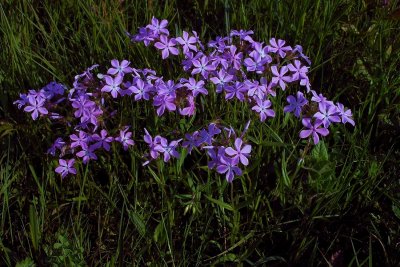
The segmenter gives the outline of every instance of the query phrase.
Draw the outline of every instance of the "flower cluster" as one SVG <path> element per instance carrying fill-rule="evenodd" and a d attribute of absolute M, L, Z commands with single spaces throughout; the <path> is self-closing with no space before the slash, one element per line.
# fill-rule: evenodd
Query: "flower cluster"
<path fill-rule="evenodd" d="M 76 76 L 72 88 L 67 92 L 65 86 L 54 82 L 38 91 L 30 90 L 28 94 L 21 94 L 21 99 L 14 103 L 27 112 L 32 112 L 31 116 L 35 120 L 40 116 L 63 122 L 74 130 L 65 141 L 59 137 L 48 151 L 53 157 L 59 149 L 61 157 L 70 154 L 82 159 L 83 164 L 97 159 L 96 152 L 101 149 L 109 152 L 111 143 L 119 142 L 125 150 L 134 145 L 129 127 L 125 125 L 116 133 L 107 131 L 106 121 L 112 119 L 116 112 L 109 103 L 120 97 L 129 97 L 135 101 L 151 101 L 159 117 L 166 112 L 176 112 L 183 116 L 193 116 L 196 112 L 196 103 L 200 97 L 205 97 L 214 91 L 228 101 L 234 100 L 246 103 L 249 108 L 263 122 L 276 116 L 271 100 L 277 95 L 277 91 L 285 91 L 296 85 L 301 91 L 287 97 L 288 105 L 283 108 L 284 112 L 292 113 L 301 120 L 305 128 L 300 133 L 300 138 L 308 138 L 312 136 L 315 144 L 319 143 L 319 135 L 325 136 L 329 133 L 328 128 L 332 123 L 349 123 L 354 125 L 351 112 L 339 103 L 335 104 L 311 89 L 308 73 L 311 62 L 298 44 L 293 48 L 280 39 L 271 38 L 268 43 L 255 41 L 252 36 L 254 31 L 234 30 L 227 37 L 218 37 L 204 45 L 195 31 L 189 32 L 183 31 L 182 36 L 172 37 L 167 29 L 168 21 L 153 18 L 150 24 L 139 29 L 137 34 L 127 34 L 133 42 L 143 42 L 145 46 L 152 46 L 160 52 L 162 60 L 175 56 L 181 61 L 182 68 L 186 75 L 175 80 L 166 80 L 151 69 L 139 69 L 132 67 L 128 60 L 112 60 L 110 68 L 104 73 L 99 72 L 98 65 L 91 66 L 83 73 Z M 218 173 L 224 174 L 229 182 L 242 173 L 240 164 L 247 167 L 252 146 L 244 143 L 243 137 L 249 124 L 239 138 L 232 128 L 223 127 L 212 123 L 205 128 L 170 141 L 159 135 L 153 136 L 144 128 L 144 141 L 149 147 L 145 165 L 161 156 L 166 163 L 172 158 L 179 158 L 179 147 L 187 148 L 189 155 L 195 147 L 198 150 L 205 150 L 210 159 L 209 168 L 215 168 Z M 76 172 L 73 166 L 75 159 L 66 160 L 61 159 L 56 170 L 62 177 Z M 69 105 L 73 115 L 69 116 L 53 112 L 61 104 Z M 312 97 L 310 101 L 304 96 L 311 93 Z"/>

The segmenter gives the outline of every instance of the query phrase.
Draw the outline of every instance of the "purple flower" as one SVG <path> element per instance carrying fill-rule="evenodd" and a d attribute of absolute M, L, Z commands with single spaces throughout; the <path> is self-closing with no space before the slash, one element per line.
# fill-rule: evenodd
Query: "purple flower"
<path fill-rule="evenodd" d="M 45 100 L 44 98 L 36 97 L 28 97 L 29 99 L 29 103 L 30 105 L 25 107 L 24 110 L 26 112 L 32 112 L 31 116 L 33 120 L 36 120 L 38 118 L 39 114 L 39 113 L 44 115 L 48 114 L 48 110 L 44 107 L 43 106 L 45 102 Z"/>
<path fill-rule="evenodd" d="M 295 64 L 289 64 L 287 65 L 288 69 L 292 72 L 292 81 L 294 81 L 307 78 L 308 67 L 301 65 L 301 63 L 299 60 L 295 60 L 294 63 Z"/>
<path fill-rule="evenodd" d="M 168 143 L 167 139 L 161 137 L 160 144 L 156 145 L 155 150 L 156 150 L 161 153 L 163 153 L 164 157 L 163 158 L 164 162 L 168 162 L 170 160 L 171 156 L 177 158 L 181 157 L 180 156 L 178 152 L 177 153 L 176 148 L 181 140 L 182 139 L 178 140 L 171 141 L 168 145 Z"/>
<path fill-rule="evenodd" d="M 201 94 L 208 95 L 208 91 L 204 88 L 204 81 L 201 80 L 197 82 L 196 81 L 194 78 L 190 77 L 187 83 L 183 84 L 185 86 L 190 90 L 192 91 L 194 97 L 195 97 L 199 94 Z"/>
<path fill-rule="evenodd" d="M 233 65 L 234 69 L 239 70 L 240 70 L 243 57 L 243 53 L 242 52 L 236 53 L 237 49 L 237 47 L 233 45 L 231 45 L 229 51 L 228 57 L 230 61 Z M 227 68 L 226 66 L 225 68 Z"/>
<path fill-rule="evenodd" d="M 299 136 L 304 139 L 305 138 L 309 137 L 311 135 L 313 136 L 313 140 L 315 145 L 318 144 L 319 140 L 319 138 L 318 134 L 323 135 L 321 136 L 326 136 L 329 134 L 329 130 L 325 128 L 321 127 L 320 128 L 318 127 L 322 125 L 322 121 L 318 120 L 315 121 L 314 125 L 311 124 L 311 119 L 309 118 L 304 118 L 302 121 L 303 125 L 309 129 L 303 130 L 301 131 Z"/>
<path fill-rule="evenodd" d="M 118 74 L 123 76 L 125 74 L 133 72 L 133 68 L 129 67 L 130 62 L 126 60 L 124 60 L 120 63 L 118 60 L 114 59 L 111 61 L 111 66 L 112 64 L 113 68 L 108 69 L 107 73 L 113 75 L 114 75 Z"/>
<path fill-rule="evenodd" d="M 258 42 L 254 42 L 253 45 L 254 50 L 249 54 L 250 56 L 254 58 L 256 53 L 260 56 L 261 60 L 262 59 L 266 58 L 267 59 L 267 63 L 271 63 L 272 61 L 272 57 L 268 54 L 270 51 L 268 46 L 263 47 L 263 44 Z"/>
<path fill-rule="evenodd" d="M 79 131 L 79 136 L 78 136 L 75 134 L 70 135 L 70 139 L 74 142 L 71 142 L 71 148 L 74 148 L 79 146 L 83 148 L 83 147 L 89 145 L 87 144 L 90 140 L 90 139 L 87 134 L 83 131 Z"/>
<path fill-rule="evenodd" d="M 101 130 L 101 135 L 95 134 L 92 135 L 92 140 L 97 142 L 94 145 L 93 143 L 93 148 L 96 149 L 103 147 L 106 151 L 110 151 L 110 147 L 109 143 L 111 143 L 114 139 L 114 138 L 109 136 L 107 137 L 108 134 L 106 130 L 104 129 Z"/>
<path fill-rule="evenodd" d="M 303 93 L 299 91 L 298 90 L 296 98 L 295 96 L 290 95 L 287 97 L 287 101 L 289 104 L 289 105 L 284 107 L 284 112 L 294 112 L 294 114 L 296 117 L 300 117 L 301 111 L 303 106 L 307 104 L 308 102 L 304 97 Z"/>
<path fill-rule="evenodd" d="M 161 95 L 159 95 L 154 98 L 153 105 L 157 107 L 157 114 L 158 116 L 162 116 L 165 111 L 165 107 L 166 108 L 170 111 L 176 111 L 175 98 L 171 96 Z"/>
<path fill-rule="evenodd" d="M 237 176 L 241 175 L 242 173 L 241 169 L 238 166 L 237 168 L 238 159 L 234 159 L 226 157 L 222 157 L 218 160 L 220 161 L 219 164 L 216 169 L 218 173 L 222 174 L 226 173 L 226 180 L 230 183 L 232 182 L 236 174 Z"/>
<path fill-rule="evenodd" d="M 216 85 L 217 85 L 216 91 L 217 93 L 221 93 L 224 88 L 224 86 L 228 83 L 233 80 L 233 75 L 228 74 L 227 72 L 222 69 L 218 71 L 217 76 L 218 77 L 214 77 L 210 78 L 211 81 Z"/>
<path fill-rule="evenodd" d="M 79 152 L 75 155 L 83 159 L 83 163 L 86 164 L 88 163 L 90 159 L 98 160 L 97 159 L 97 157 L 95 153 L 94 152 L 94 148 L 91 146 L 86 145 L 88 144 L 84 144 L 84 146 L 82 146 L 82 151 Z"/>
<path fill-rule="evenodd" d="M 209 72 L 215 70 L 215 66 L 214 66 L 211 64 L 209 64 L 209 61 L 207 57 L 205 56 L 203 56 L 200 61 L 198 60 L 193 60 L 193 64 L 195 67 L 192 71 L 191 73 L 192 75 L 200 73 L 206 80 Z"/>
<path fill-rule="evenodd" d="M 55 156 L 55 154 L 57 149 L 61 150 L 66 143 L 61 139 L 63 138 L 58 137 L 52 145 L 47 151 L 47 153 L 52 154 L 50 155 Z"/>
<path fill-rule="evenodd" d="M 100 107 L 95 106 L 85 110 L 84 114 L 85 115 L 81 117 L 81 123 L 89 122 L 96 126 L 98 123 L 98 117 L 102 115 L 103 113 L 103 112 Z"/>
<path fill-rule="evenodd" d="M 103 92 L 111 92 L 111 94 L 113 98 L 117 98 L 118 94 L 121 90 L 120 86 L 122 82 L 123 78 L 123 76 L 119 75 L 114 78 L 113 78 L 110 76 L 106 76 L 104 77 L 107 85 L 106 85 L 100 90 Z"/>
<path fill-rule="evenodd" d="M 341 120 L 339 116 L 338 117 L 337 107 L 334 105 L 329 105 L 323 102 L 319 104 L 319 112 L 315 113 L 314 116 L 314 117 L 322 122 L 325 128 L 328 128 L 331 123 L 334 122 L 340 122 Z"/>
<path fill-rule="evenodd" d="M 231 99 L 235 96 L 238 100 L 243 101 L 245 98 L 244 93 L 248 92 L 247 91 L 247 88 L 244 84 L 240 82 L 236 82 L 235 85 L 225 87 L 225 93 L 226 91 L 225 99 Z"/>
<path fill-rule="evenodd" d="M 67 160 L 67 161 L 63 159 L 59 159 L 59 165 L 55 170 L 55 172 L 61 174 L 62 178 L 63 178 L 69 174 L 69 173 L 74 174 L 76 174 L 76 170 L 74 167 L 75 160 L 73 159 Z"/>
<path fill-rule="evenodd" d="M 164 19 L 160 22 L 159 21 L 157 18 L 153 17 L 151 23 L 152 24 L 147 25 L 147 28 L 151 30 L 153 33 L 153 34 L 157 36 L 161 34 L 169 35 L 169 31 L 166 28 L 168 24 L 168 21 Z"/>
<path fill-rule="evenodd" d="M 313 95 L 313 98 L 312 96 L 311 101 L 321 104 L 326 103 L 324 104 L 330 105 L 334 105 L 332 101 L 328 101 L 326 97 L 325 97 L 321 94 L 318 95 L 314 90 L 311 90 L 311 91 Z"/>
<path fill-rule="evenodd" d="M 20 99 L 13 102 L 13 104 L 18 106 L 18 109 L 21 109 L 23 105 L 24 106 L 29 103 L 29 100 L 27 95 L 25 94 L 20 94 Z"/>
<path fill-rule="evenodd" d="M 78 109 L 74 112 L 74 116 L 77 118 L 81 117 L 83 116 L 85 111 L 95 106 L 95 102 L 89 100 L 87 95 L 83 94 L 78 97 L 78 99 L 72 99 L 72 107 L 76 109 Z"/>
<path fill-rule="evenodd" d="M 162 59 L 164 59 L 168 58 L 169 54 L 177 55 L 179 54 L 179 50 L 174 46 L 176 46 L 176 42 L 174 38 L 172 38 L 169 40 L 168 41 L 168 37 L 164 35 L 161 35 L 160 38 L 160 42 L 155 43 L 155 45 L 154 45 L 157 49 L 162 50 Z"/>
<path fill-rule="evenodd" d="M 145 133 L 144 137 L 144 141 L 149 145 L 150 151 L 150 156 L 154 159 L 158 158 L 159 154 L 157 150 L 155 150 L 155 146 L 158 145 L 160 138 L 159 136 L 155 136 L 157 137 L 153 140 L 152 136 L 149 133 L 145 127 L 144 129 Z"/>
<path fill-rule="evenodd" d="M 125 127 L 125 129 L 124 130 L 120 130 L 120 135 L 114 139 L 117 141 L 121 143 L 122 144 L 125 151 L 130 147 L 128 146 L 132 146 L 134 145 L 134 141 L 131 139 L 132 133 L 133 132 L 128 132 L 129 127 Z"/>
<path fill-rule="evenodd" d="M 347 122 L 351 124 L 353 126 L 355 126 L 355 123 L 353 119 L 352 118 L 352 113 L 350 109 L 346 110 L 345 109 L 343 104 L 339 103 L 336 104 L 338 113 L 341 117 L 341 120 L 343 124 L 347 123 Z"/>
<path fill-rule="evenodd" d="M 281 58 L 284 58 L 286 56 L 286 52 L 289 51 L 291 51 L 293 49 L 289 46 L 283 46 L 285 45 L 285 41 L 280 39 L 279 38 L 277 42 L 275 38 L 271 38 L 270 40 L 270 44 L 269 51 L 279 54 Z"/>
<path fill-rule="evenodd" d="M 244 30 L 241 29 L 240 31 L 234 30 L 231 31 L 230 35 L 231 37 L 235 36 L 239 36 L 239 37 L 241 41 L 243 40 L 250 35 L 254 34 L 255 33 L 251 30 L 248 31 Z"/>
<path fill-rule="evenodd" d="M 197 144 L 199 136 L 199 132 L 197 131 L 196 131 L 192 134 L 185 134 L 185 136 L 186 140 L 182 143 L 182 146 L 188 149 L 188 153 L 191 154 L 192 149 L 195 147 L 197 147 Z"/>
<path fill-rule="evenodd" d="M 154 41 L 155 36 L 153 33 L 153 31 L 148 28 L 144 27 L 140 27 L 142 28 L 139 28 L 139 33 L 135 35 L 129 35 L 130 38 L 132 42 L 138 42 L 143 41 L 145 45 L 146 46 L 147 46 L 151 43 L 150 42 Z"/>
<path fill-rule="evenodd" d="M 202 129 L 200 133 L 200 137 L 197 144 L 198 146 L 203 143 L 205 143 L 209 145 L 212 145 L 213 137 L 218 134 L 222 132 L 221 131 L 214 123 L 211 123 L 208 127 L 208 131 L 204 129 Z"/>
<path fill-rule="evenodd" d="M 253 59 L 251 58 L 247 58 L 244 60 L 244 64 L 246 67 L 248 72 L 249 71 L 256 71 L 254 72 L 261 74 L 264 70 L 264 66 L 262 66 L 268 62 L 268 59 L 266 58 L 261 58 L 261 57 L 258 53 L 254 53 L 256 54 L 253 54 Z"/>
<path fill-rule="evenodd" d="M 186 31 L 183 31 L 183 35 L 182 37 L 178 37 L 175 39 L 178 43 L 182 45 L 183 51 L 185 54 L 189 52 L 189 49 L 195 51 L 196 53 L 197 49 L 196 45 L 197 41 L 196 38 L 192 36 L 190 38 L 189 35 Z"/>
<path fill-rule="evenodd" d="M 224 157 L 225 155 L 225 147 L 223 146 L 219 146 L 218 145 L 217 150 L 213 147 L 208 147 L 207 149 L 207 153 L 210 157 L 211 159 L 212 160 L 208 161 L 208 167 L 209 169 L 213 169 L 215 167 L 219 164 L 220 164 L 220 158 Z"/>
<path fill-rule="evenodd" d="M 169 79 L 166 83 L 164 82 L 163 82 L 158 85 L 158 95 L 163 96 L 170 96 L 174 98 L 176 97 L 176 89 L 177 89 L 183 86 L 179 83 L 175 84 L 174 81 L 170 80 Z"/>
<path fill-rule="evenodd" d="M 246 80 L 245 83 L 246 88 L 247 86 L 248 92 L 247 90 L 248 96 L 252 97 L 255 95 L 260 99 L 264 99 L 264 98 L 266 91 L 266 86 L 263 84 L 259 84 L 259 82 L 258 81 L 254 81 Z"/>
<path fill-rule="evenodd" d="M 303 54 L 303 50 L 302 46 L 298 45 L 297 44 L 293 50 L 293 52 L 297 52 L 299 54 L 300 58 L 304 59 L 307 63 L 309 65 L 311 65 L 311 62 L 307 56 Z"/>
<path fill-rule="evenodd" d="M 272 79 L 272 83 L 277 84 L 283 89 L 281 90 L 285 90 L 286 86 L 285 82 L 287 83 L 292 81 L 291 77 L 289 76 L 285 76 L 285 75 L 288 71 L 288 67 L 284 66 L 281 67 L 279 73 L 277 67 L 278 66 L 273 66 L 272 65 L 271 70 L 274 76 Z"/>
<path fill-rule="evenodd" d="M 179 111 L 180 114 L 186 116 L 191 116 L 193 115 L 195 111 L 195 107 L 194 96 L 192 95 L 188 95 L 186 98 L 187 106 L 183 108 L 180 108 Z"/>
<path fill-rule="evenodd" d="M 257 104 L 256 106 L 252 107 L 252 109 L 260 114 L 260 118 L 262 122 L 268 117 L 275 117 L 275 113 L 273 109 L 269 109 L 270 106 L 271 108 L 271 101 L 269 100 L 264 100 L 266 101 L 257 98 L 256 100 Z"/>
<path fill-rule="evenodd" d="M 240 161 L 243 165 L 247 166 L 249 163 L 248 158 L 251 151 L 251 145 L 244 145 L 243 147 L 243 140 L 240 138 L 236 138 L 235 143 L 234 142 L 235 149 L 234 149 L 231 147 L 229 147 L 225 149 L 225 153 L 230 156 L 233 157 L 234 160 L 236 160 Z"/>
<path fill-rule="evenodd" d="M 151 85 L 148 84 L 143 81 L 144 80 L 138 79 L 135 86 L 131 86 L 127 89 L 130 91 L 135 94 L 134 99 L 137 101 L 142 99 L 149 100 L 150 96 L 149 94 L 151 91 Z"/>

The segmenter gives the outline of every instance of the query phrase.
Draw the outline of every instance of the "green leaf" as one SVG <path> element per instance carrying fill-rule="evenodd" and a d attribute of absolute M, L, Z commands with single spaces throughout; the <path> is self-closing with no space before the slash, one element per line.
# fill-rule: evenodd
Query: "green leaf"
<path fill-rule="evenodd" d="M 314 159 L 318 161 L 328 161 L 329 159 L 329 158 L 326 146 L 323 141 L 320 141 L 317 145 L 316 144 L 312 150 L 311 154 Z"/>
<path fill-rule="evenodd" d="M 142 237 L 143 236 L 144 236 L 146 232 L 146 226 L 143 220 L 140 215 L 139 215 L 133 211 L 130 211 L 129 214 L 129 216 L 131 220 Z"/>
<path fill-rule="evenodd" d="M 206 195 L 205 196 L 206 198 L 212 202 L 216 204 L 222 208 L 225 209 L 232 211 L 235 209 L 230 205 L 222 201 L 218 200 L 215 199 Z"/>
<path fill-rule="evenodd" d="M 399 219 L 400 219 L 400 208 L 397 206 L 393 204 L 392 206 L 392 210 L 395 216 Z"/>

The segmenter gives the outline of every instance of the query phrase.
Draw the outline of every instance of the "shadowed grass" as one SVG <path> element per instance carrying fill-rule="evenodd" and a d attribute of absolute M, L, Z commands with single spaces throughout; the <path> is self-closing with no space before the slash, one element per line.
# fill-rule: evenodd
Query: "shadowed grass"
<path fill-rule="evenodd" d="M 396 265 L 400 260 L 398 253 L 400 209 L 398 156 L 400 112 L 399 105 L 399 21 L 389 16 L 399 5 L 399 1 L 390 1 L 390 6 L 382 7 L 378 1 L 271 1 L 96 1 L 5 1 L 0 4 L 0 57 L 2 64 L 0 70 L 1 98 L 0 141 L 2 147 L 0 160 L 0 263 L 10 266 L 31 259 L 38 265 L 67 266 L 109 266 L 144 265 L 199 266 L 214 264 L 292 266 L 347 265 L 351 266 Z M 192 119 L 169 114 L 156 119 L 154 108 L 148 104 L 138 103 L 125 99 L 115 105 L 120 113 L 116 125 L 132 125 L 136 147 L 127 153 L 114 146 L 111 153 L 100 155 L 98 161 L 85 166 L 80 165 L 77 177 L 60 180 L 54 172 L 56 160 L 44 154 L 54 137 L 48 134 L 63 131 L 43 120 L 32 122 L 12 105 L 18 94 L 31 88 L 40 88 L 53 79 L 71 86 L 74 76 L 95 63 L 108 66 L 111 59 L 129 59 L 137 68 L 153 68 L 167 79 L 177 79 L 180 74 L 179 60 L 162 61 L 154 49 L 130 43 L 124 31 L 135 32 L 139 26 L 147 25 L 153 15 L 170 21 L 170 34 L 193 29 L 205 40 L 226 34 L 232 29 L 253 29 L 256 39 L 267 42 L 272 36 L 284 39 L 291 45 L 300 44 L 313 61 L 311 79 L 313 88 L 351 108 L 357 125 L 354 129 L 341 126 L 331 128 L 333 133 L 317 146 L 309 146 L 306 141 L 298 141 L 299 122 L 282 111 L 286 96 L 295 91 L 281 92 L 273 103 L 277 117 L 262 124 L 254 114 L 248 112 L 248 105 L 237 102 L 225 103 L 221 96 L 213 95 L 199 101 L 200 112 Z M 193 132 L 213 121 L 241 130 L 250 118 L 252 122 L 247 138 L 254 145 L 250 163 L 243 175 L 230 184 L 214 172 L 209 171 L 203 153 L 194 152 L 168 164 L 158 161 L 148 167 L 142 167 L 144 146 L 142 139 L 144 126 L 153 134 Z"/>

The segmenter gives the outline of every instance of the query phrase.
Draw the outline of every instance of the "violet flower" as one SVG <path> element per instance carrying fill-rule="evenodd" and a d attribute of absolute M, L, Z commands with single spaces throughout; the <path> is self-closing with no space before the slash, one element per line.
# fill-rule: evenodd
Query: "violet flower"
<path fill-rule="evenodd" d="M 275 38 L 271 38 L 270 41 L 270 45 L 269 49 L 271 52 L 278 53 L 282 59 L 283 58 L 286 56 L 286 52 L 290 51 L 293 49 L 289 46 L 283 46 L 285 45 L 285 41 L 280 39 L 276 40 Z"/>
<path fill-rule="evenodd" d="M 232 157 L 232 159 L 240 161 L 243 165 L 247 166 L 249 163 L 248 158 L 246 158 L 250 156 L 251 149 L 251 145 L 246 144 L 246 145 L 243 146 L 243 140 L 240 138 L 236 138 L 235 141 L 234 145 L 235 149 L 234 149 L 231 147 L 226 148 L 225 151 L 226 154 Z"/>
<path fill-rule="evenodd" d="M 29 99 L 29 104 L 31 105 L 26 106 L 24 109 L 25 112 L 32 112 L 31 116 L 33 120 L 36 120 L 38 118 L 39 114 L 39 113 L 44 115 L 48 114 L 48 110 L 44 107 L 42 106 L 45 104 L 45 100 L 44 98 L 36 97 L 37 98 L 32 97 L 28 97 Z"/>
<path fill-rule="evenodd" d="M 123 76 L 125 74 L 133 72 L 133 68 L 129 67 L 130 62 L 126 60 L 121 61 L 121 64 L 118 60 L 114 59 L 112 60 L 111 61 L 111 65 L 114 67 L 108 69 L 107 74 L 116 75 L 118 74 Z"/>
<path fill-rule="evenodd" d="M 104 129 L 102 129 L 100 134 L 102 135 L 94 134 L 92 136 L 92 140 L 97 142 L 93 144 L 93 148 L 96 149 L 103 147 L 106 151 L 110 151 L 110 144 L 114 139 L 113 137 L 109 136 L 107 136 L 108 134 L 106 130 Z"/>
<path fill-rule="evenodd" d="M 298 91 L 296 97 L 290 95 L 287 97 L 287 101 L 289 104 L 289 105 L 284 107 L 284 112 L 294 112 L 294 115 L 299 118 L 302 110 L 302 107 L 308 103 L 308 102 L 305 98 L 302 92 Z"/>
<path fill-rule="evenodd" d="M 133 132 L 128 132 L 129 127 L 125 127 L 125 129 L 124 130 L 120 130 L 120 135 L 114 139 L 117 141 L 121 143 L 122 144 L 125 151 L 130 147 L 128 146 L 132 146 L 134 145 L 134 141 L 131 139 L 132 133 Z"/>
<path fill-rule="evenodd" d="M 352 113 L 350 109 L 345 110 L 344 105 L 340 103 L 337 103 L 337 110 L 340 117 L 341 115 L 341 120 L 343 124 L 347 123 L 347 122 L 351 124 L 353 126 L 355 126 L 355 123 L 353 119 L 352 118 Z"/>
<path fill-rule="evenodd" d="M 123 76 L 119 75 L 114 78 L 113 78 L 110 76 L 104 76 L 107 85 L 106 85 L 100 90 L 103 92 L 111 92 L 111 94 L 113 98 L 117 98 L 118 94 L 121 90 L 120 86 L 122 82 L 123 78 Z"/>
<path fill-rule="evenodd" d="M 221 157 L 219 160 L 220 162 L 216 169 L 218 173 L 222 174 L 226 173 L 226 178 L 227 182 L 231 183 L 236 175 L 239 176 L 242 174 L 242 170 L 238 167 L 237 166 L 238 161 L 239 160 L 226 157 Z"/>
<path fill-rule="evenodd" d="M 260 114 L 260 119 L 263 123 L 267 117 L 275 117 L 275 113 L 273 109 L 269 109 L 269 106 L 270 108 L 272 104 L 270 100 L 264 100 L 266 101 L 257 98 L 256 103 L 257 101 L 257 105 L 253 107 L 252 108 L 252 109 Z"/>
<path fill-rule="evenodd" d="M 334 122 L 340 122 L 341 120 L 339 116 L 338 117 L 337 107 L 334 105 L 329 105 L 324 102 L 321 102 L 319 106 L 319 110 L 318 112 L 314 114 L 314 117 L 322 122 L 325 128 L 328 128 L 331 123 Z"/>
<path fill-rule="evenodd" d="M 182 45 L 183 51 L 185 54 L 189 52 L 189 50 L 197 51 L 197 48 L 195 44 L 197 43 L 197 41 L 195 37 L 191 36 L 189 38 L 189 34 L 185 31 L 183 31 L 183 35 L 182 37 L 178 37 L 175 39 L 178 43 Z"/>
<path fill-rule="evenodd" d="M 321 127 L 320 127 L 323 123 L 322 121 L 318 120 L 315 121 L 314 126 L 311 122 L 311 119 L 309 118 L 304 118 L 302 121 L 303 125 L 307 128 L 306 130 L 302 130 L 299 135 L 302 139 L 309 137 L 311 135 L 313 136 L 313 140 L 315 145 L 318 144 L 319 140 L 319 134 L 323 136 L 327 136 L 329 134 L 329 130 L 325 128 Z"/>
<path fill-rule="evenodd" d="M 289 76 L 285 76 L 285 75 L 288 71 L 288 67 L 284 66 L 282 66 L 278 72 L 277 66 L 273 66 L 272 65 L 271 70 L 274 76 L 272 79 L 272 83 L 277 84 L 283 89 L 281 90 L 285 90 L 286 86 L 285 82 L 288 83 L 292 81 L 292 78 Z"/>
<path fill-rule="evenodd" d="M 174 46 L 176 46 L 176 42 L 174 38 L 172 38 L 169 40 L 168 41 L 168 37 L 164 35 L 161 35 L 160 38 L 160 42 L 156 42 L 154 45 L 157 49 L 162 50 L 162 59 L 164 59 L 168 58 L 169 54 L 177 55 L 179 54 L 179 50 Z"/>
<path fill-rule="evenodd" d="M 179 143 L 182 139 L 178 140 L 171 141 L 169 144 L 167 140 L 168 139 L 162 138 L 160 142 L 160 144 L 156 145 L 155 150 L 163 154 L 163 158 L 164 162 L 168 162 L 170 160 L 171 156 L 177 158 L 181 157 L 180 156 L 176 149 Z"/>
<path fill-rule="evenodd" d="M 59 166 L 54 171 L 62 175 L 60 176 L 63 178 L 69 174 L 69 173 L 74 174 L 76 174 L 76 170 L 74 167 L 75 160 L 73 159 L 67 160 L 67 161 L 63 159 L 59 159 Z"/>

